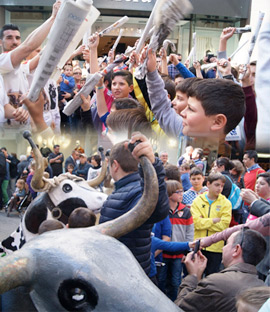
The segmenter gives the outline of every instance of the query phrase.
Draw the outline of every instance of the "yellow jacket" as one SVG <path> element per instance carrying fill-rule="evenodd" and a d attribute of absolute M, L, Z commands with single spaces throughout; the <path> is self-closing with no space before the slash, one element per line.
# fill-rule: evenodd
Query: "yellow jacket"
<path fill-rule="evenodd" d="M 224 195 L 220 194 L 218 198 L 210 205 L 205 195 L 208 193 L 205 193 L 198 196 L 193 202 L 191 206 L 191 213 L 193 217 L 194 223 L 194 239 L 196 239 L 209 236 L 217 232 L 220 232 L 229 227 L 231 219 L 232 209 L 231 203 Z M 204 250 L 215 252 L 221 252 L 224 245 L 224 241 L 220 241 L 206 248 Z M 213 224 L 213 218 L 221 218 L 220 222 Z"/>

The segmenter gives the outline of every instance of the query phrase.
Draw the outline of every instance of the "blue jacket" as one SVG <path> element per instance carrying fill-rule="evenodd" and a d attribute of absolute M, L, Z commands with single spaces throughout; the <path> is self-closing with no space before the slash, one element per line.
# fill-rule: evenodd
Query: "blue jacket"
<path fill-rule="evenodd" d="M 154 167 L 157 173 L 159 184 L 159 196 L 156 208 L 152 215 L 142 226 L 122 237 L 118 239 L 129 248 L 146 273 L 149 274 L 150 270 L 151 231 L 153 224 L 164 219 L 168 215 L 169 209 L 169 203 L 167 194 L 166 185 L 164 181 L 165 173 L 162 163 L 157 157 L 154 164 Z M 115 190 L 105 201 L 101 210 L 100 223 L 102 223 L 117 218 L 133 208 L 137 203 L 141 197 L 143 192 L 143 188 L 142 169 L 140 168 L 139 172 L 132 173 L 115 182 Z"/>
<path fill-rule="evenodd" d="M 85 164 L 77 164 L 72 173 L 87 180 L 87 177 L 88 171 L 91 166 L 90 164 L 86 162 Z"/>

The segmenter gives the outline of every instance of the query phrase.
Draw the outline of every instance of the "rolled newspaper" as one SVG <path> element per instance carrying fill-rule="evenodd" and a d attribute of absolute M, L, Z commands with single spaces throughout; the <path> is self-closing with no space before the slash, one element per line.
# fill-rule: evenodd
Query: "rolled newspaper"
<path fill-rule="evenodd" d="M 83 95 L 86 97 L 94 90 L 95 86 L 99 81 L 101 78 L 105 76 L 108 72 L 112 71 L 114 67 L 115 67 L 119 64 L 127 59 L 126 55 L 122 55 L 121 57 L 117 59 L 112 63 L 107 66 L 103 71 L 88 76 L 85 84 L 76 95 L 72 101 L 68 102 L 63 111 L 64 115 L 70 116 L 75 110 L 81 106 L 82 102 L 81 95 Z"/>
<path fill-rule="evenodd" d="M 249 25 L 244 26 L 246 27 L 239 27 L 235 29 L 234 34 L 240 34 L 248 32 L 251 32 L 251 26 Z"/>
<path fill-rule="evenodd" d="M 100 32 L 99 31 L 99 36 L 101 37 L 109 33 L 113 30 L 120 27 L 124 24 L 129 20 L 128 16 L 125 16 L 123 17 L 105 29 Z"/>
<path fill-rule="evenodd" d="M 119 32 L 119 34 L 111 50 L 114 51 L 115 51 L 122 36 L 124 31 L 125 30 L 121 28 Z"/>
<path fill-rule="evenodd" d="M 193 55 L 193 52 L 194 48 L 193 46 L 190 52 L 186 61 L 190 61 L 190 60 Z"/>
<path fill-rule="evenodd" d="M 37 101 L 39 95 L 42 88 L 44 87 L 68 46 L 79 29 L 91 7 L 92 0 L 79 0 L 76 2 L 70 0 L 66 0 L 62 5 L 63 6 L 58 13 L 55 21 L 48 36 L 48 41 L 40 60 L 34 76 L 33 81 L 28 96 L 29 100 L 33 102 Z"/>
<path fill-rule="evenodd" d="M 166 39 L 166 41 L 165 39 L 163 43 L 163 47 L 166 51 L 168 47 L 169 45 L 170 47 L 172 52 L 175 52 L 176 51 L 176 47 L 174 43 L 170 40 Z"/>
<path fill-rule="evenodd" d="M 251 37 L 249 46 L 248 53 L 245 58 L 243 62 L 244 66 L 243 71 L 239 76 L 239 80 L 241 80 L 243 79 L 247 69 L 247 64 L 249 64 L 252 53 L 257 40 L 260 29 L 265 13 L 260 11 L 259 14 L 258 19 L 255 30 Z"/>
<path fill-rule="evenodd" d="M 193 62 L 196 62 L 197 61 L 196 48 L 196 32 L 194 32 L 193 35 Z"/>

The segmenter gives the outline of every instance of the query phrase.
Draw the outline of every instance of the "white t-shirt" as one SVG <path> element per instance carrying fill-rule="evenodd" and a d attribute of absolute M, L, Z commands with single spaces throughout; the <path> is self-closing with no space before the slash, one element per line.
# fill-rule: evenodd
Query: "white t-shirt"
<path fill-rule="evenodd" d="M 11 55 L 12 51 L 0 54 L 0 73 L 3 77 L 4 81 L 4 87 L 9 98 L 9 103 L 15 107 L 13 108 L 18 108 L 21 95 L 27 93 L 29 89 L 29 85 L 26 74 L 22 69 L 21 65 L 16 68 L 13 67 L 11 60 Z"/>
<path fill-rule="evenodd" d="M 4 87 L 4 82 L 2 77 L 0 74 L 0 123 L 2 123 L 6 121 L 5 117 L 4 106 L 9 103 L 9 99 L 6 94 Z"/>

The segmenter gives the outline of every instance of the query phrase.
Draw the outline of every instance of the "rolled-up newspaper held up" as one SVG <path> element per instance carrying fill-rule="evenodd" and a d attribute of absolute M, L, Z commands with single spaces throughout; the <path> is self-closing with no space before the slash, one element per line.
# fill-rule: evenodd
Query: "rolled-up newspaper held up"
<path fill-rule="evenodd" d="M 81 40 L 84 36 L 88 29 L 91 29 L 91 27 L 98 17 L 99 17 L 100 13 L 96 8 L 92 5 L 90 10 L 87 15 L 76 34 L 68 46 L 65 52 L 61 58 L 56 68 L 51 76 L 51 79 L 56 80 L 60 77 L 61 73 L 61 70 L 76 48 Z"/>
<path fill-rule="evenodd" d="M 186 61 L 190 61 L 190 60 L 193 55 L 193 52 L 194 48 L 193 46 L 190 52 Z"/>
<path fill-rule="evenodd" d="M 80 27 L 91 7 L 92 0 L 79 0 L 76 2 L 70 0 L 66 0 L 62 5 L 63 6 L 58 13 L 55 21 L 48 36 L 48 41 L 40 60 L 34 76 L 33 81 L 28 96 L 29 100 L 33 102 L 37 101 L 39 95 L 42 88 L 44 87 L 68 46 Z"/>
<path fill-rule="evenodd" d="M 251 26 L 249 25 L 244 26 L 246 27 L 239 27 L 235 29 L 234 34 L 240 34 L 248 32 L 251 32 Z"/>
<path fill-rule="evenodd" d="M 63 110 L 63 113 L 68 116 L 70 116 L 76 109 L 80 107 L 82 103 L 81 94 L 82 94 L 86 97 L 94 90 L 95 86 L 99 81 L 101 77 L 103 77 L 115 67 L 119 64 L 127 59 L 126 55 L 122 55 L 121 57 L 117 59 L 112 63 L 107 66 L 102 72 L 98 72 L 92 75 L 88 76 L 85 84 L 76 95 L 72 101 L 68 102 L 68 103 Z"/>
<path fill-rule="evenodd" d="M 123 34 L 124 30 L 124 29 L 121 28 L 119 32 L 119 34 L 111 50 L 114 51 L 115 51 L 120 40 Z"/>
<path fill-rule="evenodd" d="M 258 19 L 255 30 L 251 37 L 250 41 L 249 50 L 248 48 L 248 53 L 243 62 L 244 66 L 244 72 L 240 73 L 239 78 L 239 80 L 242 80 L 245 74 L 247 67 L 246 65 L 249 64 L 250 60 L 255 44 L 258 37 L 258 36 L 260 29 L 265 13 L 260 11 L 259 14 Z"/>
<path fill-rule="evenodd" d="M 197 61 L 196 48 L 196 32 L 194 32 L 193 35 L 193 62 L 196 62 Z"/>
<path fill-rule="evenodd" d="M 170 40 L 166 39 L 166 41 L 165 39 L 163 43 L 163 47 L 166 51 L 168 47 L 169 45 L 170 47 L 172 52 L 175 52 L 176 51 L 176 47 L 174 43 Z"/>
<path fill-rule="evenodd" d="M 99 31 L 99 36 L 101 37 L 109 33 L 113 30 L 120 27 L 124 24 L 129 20 L 128 16 L 125 16 L 123 17 L 105 29 L 100 32 Z"/>

